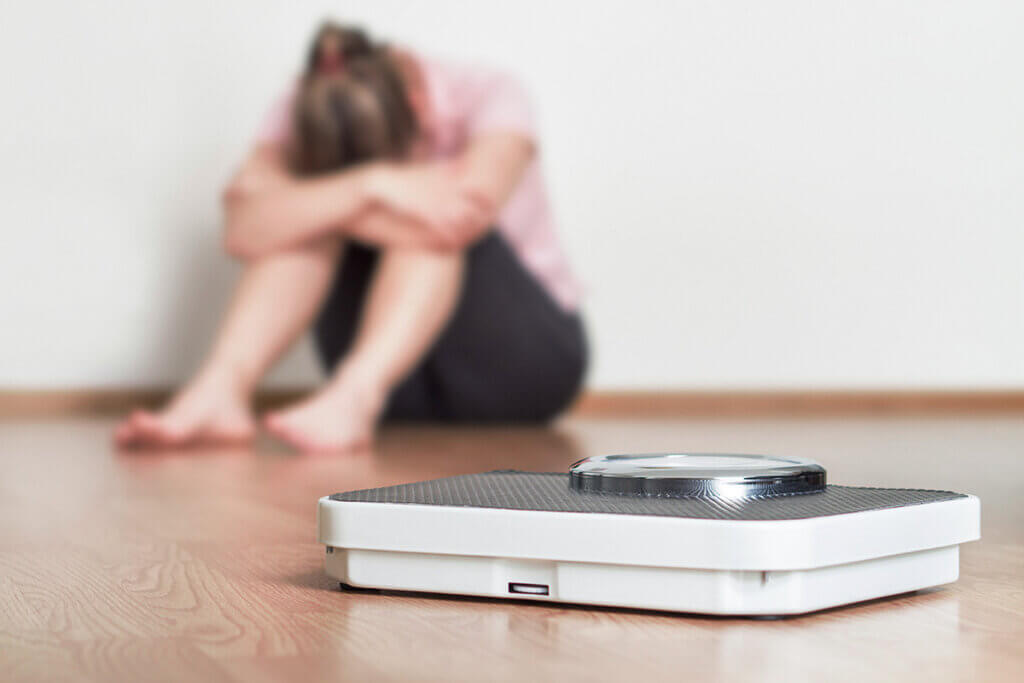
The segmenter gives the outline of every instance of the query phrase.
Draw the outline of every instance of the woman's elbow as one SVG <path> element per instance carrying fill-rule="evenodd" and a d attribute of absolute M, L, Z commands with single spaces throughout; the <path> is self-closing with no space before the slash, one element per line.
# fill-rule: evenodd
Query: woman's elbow
<path fill-rule="evenodd" d="M 221 192 L 221 202 L 223 207 L 227 210 L 234 206 L 236 206 L 253 194 L 252 190 L 251 183 L 247 182 L 242 174 L 236 174 L 223 188 Z"/>
<path fill-rule="evenodd" d="M 239 261 L 247 261 L 253 257 L 242 243 L 230 231 L 224 230 L 222 238 L 222 249 L 227 256 Z"/>
<path fill-rule="evenodd" d="M 221 245 L 224 252 L 230 257 L 240 261 L 248 261 L 254 259 L 259 255 L 253 247 L 251 240 L 246 239 L 237 219 L 234 219 L 229 215 L 225 223 L 221 238 Z"/>

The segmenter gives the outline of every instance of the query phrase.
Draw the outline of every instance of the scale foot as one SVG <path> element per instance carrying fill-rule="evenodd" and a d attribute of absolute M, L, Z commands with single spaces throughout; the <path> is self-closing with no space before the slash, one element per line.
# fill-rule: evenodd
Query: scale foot
<path fill-rule="evenodd" d="M 381 589 L 357 587 L 343 582 L 339 582 L 339 589 L 343 592 L 368 593 L 377 594 L 381 593 Z"/>

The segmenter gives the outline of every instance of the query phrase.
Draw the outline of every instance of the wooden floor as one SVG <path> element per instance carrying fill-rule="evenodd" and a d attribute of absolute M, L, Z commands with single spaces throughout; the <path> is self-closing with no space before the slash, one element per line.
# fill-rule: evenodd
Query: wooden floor
<path fill-rule="evenodd" d="M 1024 680 L 1024 418 L 947 416 L 942 418 L 602 420 L 571 420 L 556 431 L 496 429 L 393 429 L 385 433 L 375 455 L 348 458 L 298 457 L 266 442 L 249 451 L 123 455 L 108 448 L 108 420 L 8 421 L 0 425 L 0 680 L 232 680 L 248 682 L 283 679 L 479 681 L 832 680 Z M 322 572 L 323 549 L 315 543 L 315 501 L 327 493 L 497 468 L 560 471 L 577 458 L 604 452 L 676 449 L 769 452 L 814 457 L 825 464 L 834 483 L 946 488 L 977 494 L 982 498 L 983 540 L 962 548 L 961 580 L 947 587 L 786 620 L 760 621 L 403 594 L 342 593 Z"/>

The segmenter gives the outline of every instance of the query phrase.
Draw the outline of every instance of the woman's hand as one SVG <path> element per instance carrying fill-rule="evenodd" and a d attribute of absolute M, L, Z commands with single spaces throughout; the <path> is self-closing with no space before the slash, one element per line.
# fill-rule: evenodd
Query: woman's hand
<path fill-rule="evenodd" d="M 365 179 L 365 190 L 370 200 L 398 214 L 421 224 L 430 231 L 438 246 L 451 248 L 463 246 L 486 228 L 494 218 L 495 207 L 489 197 L 468 184 L 452 163 L 406 164 L 380 163 L 368 169 Z"/>

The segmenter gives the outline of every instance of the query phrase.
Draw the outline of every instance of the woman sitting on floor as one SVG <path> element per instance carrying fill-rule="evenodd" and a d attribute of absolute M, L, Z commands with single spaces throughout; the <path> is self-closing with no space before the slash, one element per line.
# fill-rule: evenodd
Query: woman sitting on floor
<path fill-rule="evenodd" d="M 225 245 L 246 266 L 212 349 L 198 372 L 160 412 L 136 411 L 117 427 L 115 438 L 124 447 L 165 447 L 248 440 L 256 429 L 249 404 L 256 385 L 275 360 L 312 324 L 322 365 L 332 374 L 323 389 L 296 405 L 264 417 L 265 429 L 302 450 L 339 451 L 367 446 L 380 419 L 477 422 L 548 420 L 567 407 L 579 390 L 586 365 L 586 342 L 578 310 L 579 291 L 556 236 L 536 158 L 537 143 L 526 97 L 514 81 L 490 71 L 447 64 L 375 43 L 359 30 L 328 24 L 316 34 L 302 80 L 270 115 L 251 154 L 225 191 Z"/>

